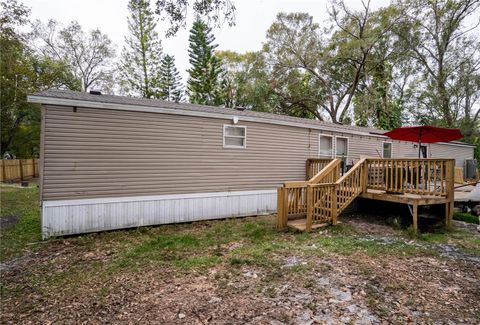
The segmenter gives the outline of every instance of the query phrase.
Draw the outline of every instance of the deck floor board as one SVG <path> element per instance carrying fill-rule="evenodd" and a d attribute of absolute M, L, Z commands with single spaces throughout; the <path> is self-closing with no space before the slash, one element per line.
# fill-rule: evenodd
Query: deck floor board
<path fill-rule="evenodd" d="M 365 192 L 360 194 L 359 197 L 364 198 L 384 201 L 400 203 L 408 204 L 412 204 L 416 202 L 419 205 L 443 204 L 448 202 L 447 198 L 443 196 L 438 196 L 423 194 L 403 193 L 405 194 L 390 194 L 383 190 L 369 189 Z"/>

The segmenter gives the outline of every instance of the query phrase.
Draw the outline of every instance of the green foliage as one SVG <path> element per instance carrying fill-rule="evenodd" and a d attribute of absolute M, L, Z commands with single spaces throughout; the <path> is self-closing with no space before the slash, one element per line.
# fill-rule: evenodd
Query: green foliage
<path fill-rule="evenodd" d="M 379 12 L 371 11 L 368 3 L 362 11 L 348 10 L 343 1 L 332 1 L 331 17 L 334 27 L 330 30 L 324 30 L 318 24 L 313 22 L 313 17 L 306 13 L 278 14 L 276 19 L 267 32 L 267 40 L 264 47 L 267 59 L 272 67 L 270 78 L 273 89 L 280 100 L 280 111 L 291 115 L 322 120 L 326 115 L 334 123 L 345 122 L 355 97 L 361 93 L 361 87 L 370 82 L 370 70 L 375 70 L 376 66 L 384 64 L 387 56 L 374 55 L 383 41 L 383 36 L 389 32 L 390 24 Z M 359 107 L 363 100 L 358 99 L 357 104 Z M 378 83 L 375 89 L 381 91 Z"/>
<path fill-rule="evenodd" d="M 480 223 L 479 218 L 478 216 L 475 216 L 469 213 L 454 212 L 453 219 L 456 220 L 463 221 L 469 223 L 478 224 Z"/>
<path fill-rule="evenodd" d="M 162 65 L 161 61 L 163 56 L 161 43 L 158 34 L 155 30 L 157 26 L 157 21 L 151 9 L 149 0 L 130 0 L 128 6 L 130 14 L 128 21 L 129 34 L 125 40 L 126 44 L 123 48 L 121 56 L 120 70 L 121 84 L 123 91 L 130 95 L 138 95 L 148 98 L 157 98 L 161 97 L 160 91 L 162 74 L 161 73 Z"/>
<path fill-rule="evenodd" d="M 394 32 L 397 37 L 396 46 L 402 50 L 401 55 L 405 61 L 409 60 L 409 67 L 406 71 L 411 77 L 403 80 L 405 89 L 402 101 L 408 109 L 412 123 L 435 125 L 446 127 L 460 127 L 464 136 L 464 141 L 476 145 L 475 158 L 480 159 L 479 134 L 479 122 L 480 112 L 478 105 L 480 98 L 480 67 L 478 63 L 480 59 L 480 42 L 478 38 L 478 25 L 472 25 L 471 20 L 480 7 L 480 2 L 467 0 L 443 1 L 411 0 L 402 0 L 395 4 L 398 14 L 397 22 L 394 26 Z M 397 76 L 397 80 L 401 82 L 401 76 Z"/>
<path fill-rule="evenodd" d="M 275 95 L 269 81 L 267 67 L 263 53 L 259 52 L 247 52 L 242 54 L 231 51 L 220 51 L 215 54 L 220 58 L 225 73 L 223 77 L 224 107 L 244 107 L 251 110 L 267 112 L 274 112 L 278 104 L 278 99 Z"/>
<path fill-rule="evenodd" d="M 370 73 L 369 79 L 364 79 L 365 87 L 357 93 L 354 99 L 354 115 L 357 126 L 373 126 L 380 129 L 389 130 L 402 126 L 402 115 L 403 107 L 400 99 L 394 100 L 391 96 L 389 92 L 393 77 L 392 64 L 385 61 L 375 66 Z"/>
<path fill-rule="evenodd" d="M 476 114 L 480 113 L 480 110 L 473 114 L 472 112 L 473 118 L 469 118 L 465 117 L 459 123 L 459 127 L 464 137 L 461 141 L 474 145 L 474 157 L 477 161 L 477 163 L 480 163 L 480 122 L 476 116 Z M 479 88 L 480 90 L 480 85 Z"/>
<path fill-rule="evenodd" d="M 175 66 L 174 57 L 169 55 L 165 55 L 162 59 L 160 67 L 160 75 L 158 97 L 165 100 L 179 102 L 182 98 L 182 91 L 181 78 L 179 73 Z"/>
<path fill-rule="evenodd" d="M 190 102 L 199 104 L 212 105 L 217 106 L 222 104 L 223 100 L 223 88 L 222 79 L 223 71 L 221 62 L 214 52 L 217 45 L 214 44 L 215 38 L 211 32 L 211 28 L 197 17 L 190 32 L 189 43 L 189 61 L 192 67 L 188 70 L 189 76 L 187 84 L 188 95 Z"/>
<path fill-rule="evenodd" d="M 479 95 L 479 88 L 474 86 L 474 80 L 479 78 L 479 69 L 478 62 L 480 54 L 478 50 L 480 43 L 468 23 L 470 19 L 480 7 L 480 1 L 460 0 L 451 1 L 403 0 L 396 4 L 399 9 L 399 18 L 394 30 L 399 40 L 398 44 L 403 48 L 403 55 L 418 64 L 419 68 L 415 74 L 412 86 L 412 112 L 417 118 L 421 116 L 422 123 L 434 123 L 449 127 L 456 127 L 458 122 L 464 119 L 477 119 L 478 115 L 474 117 L 473 106 Z"/>
<path fill-rule="evenodd" d="M 280 13 L 268 30 L 263 49 L 257 52 L 237 53 L 229 51 L 216 52 L 215 40 L 209 24 L 218 24 L 222 16 L 232 23 L 235 9 L 230 0 L 204 1 L 162 1 L 156 1 L 157 15 L 170 21 L 168 34 L 172 35 L 185 25 L 186 9 L 190 4 L 197 17 L 191 30 L 189 52 L 191 65 L 186 93 L 190 102 L 227 107 L 244 107 L 248 109 L 350 124 L 351 116 L 357 125 L 370 126 L 388 130 L 406 123 L 429 124 L 461 128 L 467 142 L 476 145 L 475 156 L 480 162 L 480 111 L 478 105 L 480 98 L 480 77 L 478 27 L 467 25 L 480 6 L 479 1 L 461 0 L 449 1 L 399 0 L 387 7 L 372 10 L 367 1 L 361 10 L 352 10 L 341 0 L 332 0 L 329 7 L 330 25 L 319 25 L 309 13 Z M 121 88 L 125 94 L 179 101 L 183 94 L 179 75 L 172 56 L 162 55 L 161 43 L 156 30 L 157 20 L 148 0 L 129 0 L 129 34 L 122 52 L 118 86 L 113 77 L 112 60 L 115 54 L 111 40 L 97 29 L 86 33 L 76 21 L 63 28 L 54 19 L 45 24 L 36 22 L 31 33 L 23 32 L 29 24 L 29 9 L 14 0 L 2 1 L 1 32 L 1 152 L 9 151 L 21 159 L 38 155 L 40 112 L 25 101 L 26 94 L 48 88 L 86 89 L 100 86 L 105 93 Z"/>
<path fill-rule="evenodd" d="M 263 49 L 267 64 L 271 66 L 268 77 L 272 91 L 277 99 L 275 109 L 278 113 L 300 117 L 323 119 L 322 110 L 328 111 L 329 106 L 323 106 L 327 101 L 328 96 L 326 88 L 327 83 L 322 65 L 324 61 L 324 48 L 319 32 L 319 25 L 313 22 L 313 17 L 305 13 L 279 13 L 275 21 L 267 31 L 267 38 Z M 336 123 L 337 119 L 332 117 L 332 121 Z M 337 116 L 334 111 L 331 116 Z"/>
<path fill-rule="evenodd" d="M 1 154 L 8 152 L 19 158 L 30 158 L 38 155 L 39 151 L 40 109 L 36 106 L 26 102 L 26 96 L 31 93 L 53 87 L 60 88 L 80 89 L 80 80 L 74 76 L 68 65 L 65 61 L 38 55 L 28 46 L 29 35 L 19 30 L 29 23 L 28 17 L 29 9 L 15 1 L 11 0 L 2 3 L 2 12 L 0 18 L 0 47 L 2 51 L 0 58 L 0 74 L 2 78 L 0 85 L 1 129 Z"/>

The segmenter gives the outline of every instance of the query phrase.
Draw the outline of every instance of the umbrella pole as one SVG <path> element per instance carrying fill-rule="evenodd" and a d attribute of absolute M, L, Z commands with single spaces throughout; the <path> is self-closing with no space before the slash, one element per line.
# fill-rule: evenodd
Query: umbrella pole
<path fill-rule="evenodd" d="M 422 132 L 423 134 L 422 129 L 420 129 L 418 140 L 418 157 L 420 160 L 421 156 L 421 144 L 422 134 Z"/>

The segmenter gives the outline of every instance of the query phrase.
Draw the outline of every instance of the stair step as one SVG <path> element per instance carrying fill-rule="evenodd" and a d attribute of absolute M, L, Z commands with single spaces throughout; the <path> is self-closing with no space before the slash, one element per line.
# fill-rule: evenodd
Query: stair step
<path fill-rule="evenodd" d="M 290 220 L 287 222 L 287 226 L 295 229 L 301 231 L 305 231 L 306 229 L 306 225 L 307 219 L 305 218 L 303 219 Z M 312 224 L 312 230 L 315 229 L 327 226 L 329 225 L 329 223 L 325 223 L 315 224 L 316 223 Z"/>

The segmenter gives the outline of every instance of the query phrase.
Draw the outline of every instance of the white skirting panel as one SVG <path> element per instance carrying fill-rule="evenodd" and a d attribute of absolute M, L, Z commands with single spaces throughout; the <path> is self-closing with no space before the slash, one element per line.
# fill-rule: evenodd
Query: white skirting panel
<path fill-rule="evenodd" d="M 42 201 L 42 235 L 44 239 L 53 236 L 57 236 L 143 226 L 186 222 L 263 214 L 275 212 L 277 200 L 276 190 L 259 190 L 255 191 L 221 192 L 152 196 L 90 199 L 51 201 Z"/>

